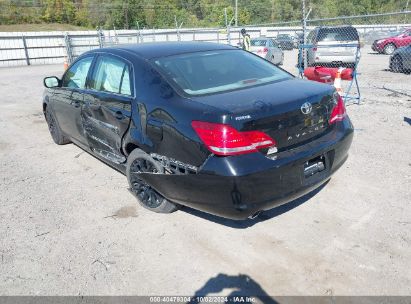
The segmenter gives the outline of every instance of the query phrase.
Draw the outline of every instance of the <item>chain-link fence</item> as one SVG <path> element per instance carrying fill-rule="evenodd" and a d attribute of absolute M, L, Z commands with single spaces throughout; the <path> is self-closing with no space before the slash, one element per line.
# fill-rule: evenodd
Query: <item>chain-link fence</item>
<path fill-rule="evenodd" d="M 245 27 L 251 38 L 251 51 L 296 74 L 324 82 L 330 82 L 336 74 L 334 70 L 329 71 L 317 68 L 349 68 L 342 74 L 350 81 L 342 83 L 347 86 L 355 85 L 355 79 L 362 67 L 373 68 L 375 61 L 382 62 L 388 71 L 411 73 L 411 11 L 373 15 L 347 16 L 334 18 L 310 19 L 271 24 L 250 25 Z M 48 33 L 0 34 L 0 66 L 40 64 L 71 62 L 81 54 L 92 49 L 123 44 L 168 41 L 203 41 L 230 44 L 238 47 L 242 43 L 241 28 L 228 25 L 224 28 L 194 29 L 184 29 L 178 28 L 166 30 L 151 29 L 135 30 L 102 30 L 64 33 L 58 32 Z"/>

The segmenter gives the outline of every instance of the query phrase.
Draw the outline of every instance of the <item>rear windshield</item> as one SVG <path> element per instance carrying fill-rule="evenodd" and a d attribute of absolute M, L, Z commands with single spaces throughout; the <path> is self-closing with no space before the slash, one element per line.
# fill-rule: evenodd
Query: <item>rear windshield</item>
<path fill-rule="evenodd" d="M 251 46 L 266 46 L 267 40 L 251 40 Z"/>
<path fill-rule="evenodd" d="M 290 36 L 286 34 L 281 34 L 277 36 L 277 38 L 284 39 L 291 39 L 291 36 Z"/>
<path fill-rule="evenodd" d="M 319 30 L 317 41 L 325 41 L 323 42 L 330 41 L 358 41 L 359 39 L 358 33 L 356 29 L 351 27 L 348 27 L 344 28 L 329 28 L 325 29 L 325 28 Z"/>
<path fill-rule="evenodd" d="M 155 64 L 160 67 L 160 70 L 180 88 L 187 94 L 192 95 L 199 95 L 217 93 L 283 80 L 292 78 L 291 75 L 263 59 L 259 57 L 242 50 L 220 50 L 214 51 L 199 52 L 159 58 L 154 60 Z"/>

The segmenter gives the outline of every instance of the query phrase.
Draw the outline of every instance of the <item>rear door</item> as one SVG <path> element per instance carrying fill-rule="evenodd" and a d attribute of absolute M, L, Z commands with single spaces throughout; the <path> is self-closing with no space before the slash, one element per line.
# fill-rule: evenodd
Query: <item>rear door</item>
<path fill-rule="evenodd" d="M 53 98 L 52 106 L 59 125 L 65 134 L 84 144 L 87 143 L 84 136 L 80 114 L 81 112 L 81 107 L 83 103 L 85 86 L 90 67 L 94 57 L 91 55 L 76 61 L 65 73 L 62 80 L 62 86 L 56 89 Z"/>
<path fill-rule="evenodd" d="M 132 65 L 127 61 L 119 57 L 108 54 L 102 54 L 97 57 L 84 99 L 84 105 L 82 109 L 82 116 L 84 128 L 87 140 L 91 149 L 102 157 L 114 163 L 121 163 L 125 161 L 125 157 L 122 152 L 121 146 L 123 137 L 129 126 L 131 115 L 131 103 L 133 99 L 133 90 Z"/>
<path fill-rule="evenodd" d="M 268 42 L 269 48 L 274 59 L 273 62 L 275 64 L 280 64 L 282 60 L 283 52 L 279 47 L 277 43 L 272 39 L 269 39 Z"/>

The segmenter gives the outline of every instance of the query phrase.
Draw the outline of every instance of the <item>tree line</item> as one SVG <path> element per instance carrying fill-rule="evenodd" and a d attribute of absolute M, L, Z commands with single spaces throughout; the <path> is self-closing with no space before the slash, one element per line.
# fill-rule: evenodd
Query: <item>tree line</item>
<path fill-rule="evenodd" d="M 143 28 L 172 28 L 183 23 L 183 27 L 224 27 L 227 21 L 233 20 L 235 0 L 114 0 L 110 1 L 86 0 L 0 0 L 0 24 L 37 23 L 60 23 L 76 25 L 90 28 L 101 27 L 107 29 L 115 28 L 120 29 Z M 238 25 L 273 23 L 300 20 L 302 15 L 301 4 L 302 0 L 238 0 Z M 400 11 L 405 9 L 408 0 L 306 0 L 307 9 L 312 8 L 310 18 L 318 18 Z"/>

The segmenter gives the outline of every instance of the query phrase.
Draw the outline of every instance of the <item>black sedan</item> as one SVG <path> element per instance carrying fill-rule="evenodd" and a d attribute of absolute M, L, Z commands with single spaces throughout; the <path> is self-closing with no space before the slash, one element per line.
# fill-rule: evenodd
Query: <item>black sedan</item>
<path fill-rule="evenodd" d="M 398 73 L 400 72 L 411 73 L 411 45 L 410 45 L 408 46 L 407 46 L 396 49 L 390 57 L 390 59 L 389 66 L 392 71 Z"/>
<path fill-rule="evenodd" d="M 279 34 L 275 39 L 281 49 L 286 50 L 291 50 L 294 48 L 295 44 L 295 42 L 292 36 L 287 34 Z"/>
<path fill-rule="evenodd" d="M 43 109 L 53 140 L 58 144 L 74 143 L 126 175 L 131 191 L 145 208 L 156 212 L 169 213 L 183 205 L 233 219 L 243 219 L 292 200 L 305 194 L 325 183 L 347 158 L 353 135 L 353 128 L 345 110 L 344 103 L 332 86 L 298 79 L 267 61 L 248 52 L 226 45 L 194 43 L 158 43 L 122 46 L 91 51 L 80 56 L 69 68 L 60 79 L 54 76 L 45 78 L 44 83 L 47 88 L 43 100 Z"/>

